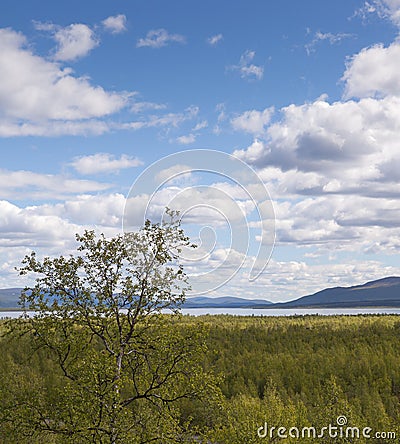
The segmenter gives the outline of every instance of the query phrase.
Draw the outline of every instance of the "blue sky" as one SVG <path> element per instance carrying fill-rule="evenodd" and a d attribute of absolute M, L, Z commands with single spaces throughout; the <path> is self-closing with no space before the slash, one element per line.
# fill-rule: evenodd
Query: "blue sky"
<path fill-rule="evenodd" d="M 253 1 L 124 1 L 70 2 L 3 0 L 0 9 L 0 287 L 25 285 L 13 269 L 32 248 L 42 254 L 67 254 L 74 249 L 74 233 L 90 227 L 111 236 L 121 231 L 126 197 L 138 207 L 135 223 L 139 224 L 142 209 L 155 189 L 138 197 L 128 192 L 143 170 L 168 178 L 149 213 L 156 220 L 165 204 L 174 203 L 187 212 L 186 227 L 197 240 L 203 242 L 197 257 L 185 259 L 194 284 L 199 273 L 208 281 L 227 282 L 209 290 L 209 294 L 286 300 L 333 285 L 351 285 L 390 275 L 399 275 L 400 221 L 400 149 L 398 138 L 400 127 L 400 0 L 342 1 L 296 0 Z M 187 156 L 177 157 L 173 171 L 167 160 L 153 166 L 161 158 L 184 151 L 205 149 L 222 151 L 252 168 L 255 176 L 242 166 L 240 183 L 226 176 L 238 174 L 216 156 L 215 174 L 192 172 L 174 177 L 191 163 Z M 255 211 L 265 205 L 261 182 L 270 196 L 275 216 L 276 244 L 271 256 L 270 214 Z M 249 235 L 246 252 L 230 241 L 237 223 L 243 223 L 242 212 Z M 249 282 L 248 275 L 260 245 L 264 245 L 262 261 L 268 264 L 257 280 Z M 197 238 L 199 231 L 206 225 L 210 229 Z"/>

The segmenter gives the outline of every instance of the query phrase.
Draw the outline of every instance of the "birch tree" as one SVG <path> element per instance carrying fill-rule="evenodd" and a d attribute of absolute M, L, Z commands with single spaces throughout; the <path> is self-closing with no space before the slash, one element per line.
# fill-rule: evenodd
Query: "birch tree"
<path fill-rule="evenodd" d="M 35 343 L 36 349 L 46 350 L 59 369 L 58 383 L 44 396 L 26 403 L 23 410 L 36 436 L 56 436 L 56 442 L 128 443 L 169 442 L 184 442 L 187 427 L 180 418 L 179 404 L 182 399 L 206 399 L 214 389 L 212 377 L 202 371 L 200 364 L 205 349 L 201 333 L 183 328 L 178 312 L 189 288 L 187 277 L 178 259 L 183 247 L 193 247 L 180 226 L 176 213 L 169 211 L 170 221 L 155 225 L 148 220 L 139 232 L 120 235 L 110 239 L 91 231 L 76 236 L 79 246 L 75 256 L 38 259 L 34 251 L 24 258 L 19 271 L 21 275 L 35 274 L 37 284 L 25 290 L 21 298 L 21 305 L 26 312 L 35 311 L 34 317 L 26 315 L 21 324 Z"/>

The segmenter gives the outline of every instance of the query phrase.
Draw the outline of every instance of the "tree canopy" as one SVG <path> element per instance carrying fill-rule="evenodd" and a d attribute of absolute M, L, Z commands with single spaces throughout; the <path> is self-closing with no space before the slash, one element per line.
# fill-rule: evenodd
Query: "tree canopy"
<path fill-rule="evenodd" d="M 59 442 L 132 443 L 163 442 L 177 442 L 185 436 L 187 424 L 182 423 L 177 401 L 187 398 L 201 399 L 210 390 L 215 393 L 211 376 L 203 371 L 200 365 L 205 348 L 200 331 L 191 332 L 182 328 L 175 319 L 188 287 L 187 277 L 179 260 L 180 249 L 191 245 L 180 226 L 176 212 L 167 212 L 171 219 L 158 225 L 147 221 L 139 232 L 122 234 L 110 239 L 91 231 L 76 236 L 79 246 L 75 255 L 38 259 L 34 251 L 24 258 L 19 271 L 21 275 L 35 274 L 37 284 L 25 290 L 21 298 L 21 304 L 26 314 L 19 324 L 19 331 L 23 330 L 35 344 L 35 350 L 45 352 L 63 382 L 54 386 L 29 390 L 32 394 L 10 407 L 10 419 L 24 425 L 26 433 L 37 436 L 54 436 Z M 171 315 L 160 314 L 169 308 Z M 27 311 L 34 311 L 33 317 Z"/>

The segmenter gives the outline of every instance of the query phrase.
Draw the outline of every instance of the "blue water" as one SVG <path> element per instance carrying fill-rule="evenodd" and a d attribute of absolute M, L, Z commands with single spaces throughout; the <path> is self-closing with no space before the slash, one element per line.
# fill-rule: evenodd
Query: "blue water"
<path fill-rule="evenodd" d="M 391 314 L 400 315 L 400 308 L 383 308 L 345 308 L 341 309 L 337 308 L 327 309 L 328 308 L 312 309 L 301 309 L 297 308 L 289 309 L 259 309 L 237 308 L 202 308 L 182 309 L 182 314 L 196 316 L 210 314 L 210 315 L 227 314 L 239 316 L 283 316 L 306 315 L 322 315 L 326 316 L 333 315 L 348 315 L 371 314 Z M 12 311 L 7 312 L 0 312 L 0 318 L 16 318 L 21 316 L 22 312 Z"/>
<path fill-rule="evenodd" d="M 182 313 L 196 316 L 208 314 L 226 314 L 244 316 L 283 316 L 306 315 L 323 315 L 327 316 L 332 315 L 348 315 L 371 314 L 393 314 L 400 315 L 400 308 L 387 308 L 383 307 L 381 308 L 335 308 L 327 309 L 329 308 L 303 309 L 298 308 L 288 309 L 257 309 L 235 308 L 203 308 L 183 309 Z"/>

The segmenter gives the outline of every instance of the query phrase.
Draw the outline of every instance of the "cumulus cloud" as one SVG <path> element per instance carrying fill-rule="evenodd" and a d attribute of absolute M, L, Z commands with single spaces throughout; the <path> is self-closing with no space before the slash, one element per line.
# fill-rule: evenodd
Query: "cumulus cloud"
<path fill-rule="evenodd" d="M 145 208 L 151 220 L 160 220 L 161 216 L 167 207 L 180 211 L 184 215 L 185 223 L 225 225 L 238 220 L 242 222 L 245 215 L 249 215 L 254 210 L 255 206 L 253 199 L 257 198 L 257 190 L 253 190 L 254 184 L 248 184 L 245 191 L 240 185 L 233 184 L 228 181 L 215 182 L 203 186 L 204 172 L 193 170 L 193 166 L 180 164 L 171 166 L 159 171 L 155 177 L 155 181 L 163 184 L 150 195 L 138 194 L 129 196 L 128 202 L 126 209 L 138 214 L 138 208 Z M 135 213 L 128 216 L 135 219 Z"/>
<path fill-rule="evenodd" d="M 105 29 L 113 34 L 118 34 L 123 32 L 126 31 L 126 16 L 122 14 L 120 14 L 113 16 L 109 16 L 109 17 L 102 21 L 102 23 Z"/>
<path fill-rule="evenodd" d="M 48 174 L 41 174 L 30 171 L 21 170 L 17 171 L 0 170 L 0 194 L 4 197 L 24 199 L 30 198 L 37 199 L 42 199 L 46 198 L 55 199 L 61 199 L 70 194 L 96 192 L 105 190 L 111 187 L 110 184 L 87 180 L 74 179 L 60 175 Z"/>
<path fill-rule="evenodd" d="M 80 195 L 59 203 L 25 207 L 21 207 L 4 200 L 0 202 L 0 258 L 2 265 L 0 280 L 3 287 L 9 286 L 12 281 L 17 286 L 21 286 L 21 281 L 13 278 L 13 267 L 18 266 L 22 257 L 32 248 L 40 255 L 67 254 L 75 248 L 74 233 L 93 228 L 108 235 L 114 235 L 120 232 L 122 214 L 124 210 L 125 200 L 124 195 L 122 194 Z M 244 260 L 243 266 L 232 280 L 219 290 L 219 295 L 223 294 L 270 299 L 274 301 L 291 299 L 317 291 L 328 286 L 358 284 L 387 275 L 395 275 L 399 273 L 398 267 L 386 265 L 370 259 L 343 262 L 307 263 L 301 260 L 281 261 L 272 259 L 264 273 L 249 287 L 247 278 L 249 269 L 255 258 L 250 255 L 246 258 L 238 251 L 227 249 L 217 244 L 210 249 L 203 235 L 204 246 L 194 251 L 195 257 L 189 257 L 184 269 L 195 277 L 213 271 L 213 278 L 220 281 L 230 277 L 233 267 L 240 266 Z M 288 208 L 277 208 L 278 220 L 299 214 L 292 227 L 295 231 L 298 223 L 305 234 L 307 214 L 313 213 L 316 221 L 321 220 L 316 229 L 320 233 L 329 218 L 325 211 L 334 211 L 336 204 L 323 205 L 321 200 L 309 199 L 296 205 L 297 213 Z M 373 212 L 369 207 L 371 202 L 361 202 L 355 209 L 359 219 Z M 207 211 L 190 215 L 195 222 L 204 221 L 208 224 L 210 216 Z M 205 197 L 220 209 L 222 204 L 210 188 Z M 166 189 L 159 199 L 160 207 L 170 191 Z M 223 201 L 225 214 L 230 214 L 233 209 Z M 371 248 L 375 247 L 376 233 L 371 232 Z M 145 205 L 147 197 L 140 196 L 137 205 Z M 343 199 L 343 203 L 349 208 L 354 204 Z M 196 190 L 192 190 L 186 198 L 191 200 Z M 136 220 L 138 226 L 144 221 Z M 378 210 L 377 203 L 373 207 Z M 315 250 L 310 249 L 310 255 Z"/>
<path fill-rule="evenodd" d="M 18 130 L 23 135 L 44 135 L 48 133 L 69 133 L 68 123 L 75 127 L 77 123 L 87 125 L 86 119 L 94 119 L 106 116 L 121 110 L 127 103 L 129 94 L 108 92 L 98 86 L 92 86 L 87 78 L 74 77 L 70 69 L 61 69 L 57 63 L 50 62 L 34 54 L 28 47 L 26 38 L 21 34 L 9 29 L 0 29 L 0 44 L 2 48 L 0 55 L 0 114 L 2 118 L 0 136 L 18 135 Z M 52 127 L 52 123 L 58 124 L 59 129 L 55 131 Z M 60 128 L 60 123 L 66 124 L 65 128 Z"/>
<path fill-rule="evenodd" d="M 391 180 L 382 177 L 379 166 L 389 159 L 393 160 L 399 157 L 397 147 L 397 133 L 400 123 L 400 98 L 390 96 L 381 100 L 363 99 L 358 102 L 353 101 L 328 103 L 324 99 L 298 106 L 291 105 L 281 110 L 282 120 L 270 125 L 263 136 L 264 140 L 250 146 L 248 150 L 236 150 L 235 155 L 259 167 L 274 166 L 286 171 L 292 169 L 305 172 L 316 172 L 335 179 L 339 173 L 344 182 L 359 186 L 361 181 L 372 181 Z"/>
<path fill-rule="evenodd" d="M 387 47 L 385 47 L 381 44 L 366 48 L 348 60 L 347 67 L 342 79 L 345 83 L 345 90 L 344 94 L 345 98 L 380 97 L 391 95 L 400 96 L 400 43 L 396 41 Z"/>
<path fill-rule="evenodd" d="M 61 61 L 73 61 L 86 55 L 99 44 L 99 41 L 95 35 L 94 31 L 88 26 L 80 23 L 74 24 L 64 27 L 59 26 L 50 22 L 45 23 L 34 21 L 34 25 L 37 30 L 50 32 L 56 43 L 57 47 L 54 53 L 54 59 Z"/>
<path fill-rule="evenodd" d="M 88 77 L 75 77 L 71 68 L 62 68 L 59 63 L 47 60 L 33 53 L 25 36 L 8 28 L 0 30 L 0 45 L 2 49 L 0 56 L 0 137 L 31 136 L 49 136 L 93 134 L 98 135 L 103 134 L 113 129 L 122 129 L 133 130 L 152 127 L 177 127 L 184 121 L 193 118 L 198 112 L 198 108 L 193 106 L 180 113 L 167 113 L 160 115 L 145 115 L 139 120 L 131 122 L 114 122 L 105 118 L 122 110 L 130 104 L 130 99 L 136 93 L 106 91 L 100 86 L 92 85 Z M 167 108 L 164 104 L 148 102 L 137 102 L 132 105 L 131 111 L 137 113 L 153 110 L 157 111 Z M 52 24 L 37 24 L 36 27 L 53 28 Z"/>
<path fill-rule="evenodd" d="M 364 49 L 348 60 L 342 80 L 344 84 L 344 95 L 342 100 L 328 103 L 327 96 L 323 95 L 314 101 L 298 105 L 292 104 L 279 110 L 280 120 L 254 126 L 253 141 L 247 148 L 235 150 L 234 155 L 254 166 L 258 171 L 274 200 L 278 245 L 294 245 L 328 257 L 337 253 L 348 252 L 363 254 L 397 254 L 400 249 L 400 229 L 398 225 L 400 214 L 400 191 L 398 187 L 400 164 L 400 153 L 398 149 L 398 136 L 400 128 L 400 84 L 398 80 L 400 49 L 396 41 L 387 47 L 379 45 Z M 252 120 L 248 118 L 234 122 L 246 128 Z"/>
<path fill-rule="evenodd" d="M 254 207 L 250 199 L 239 200 L 217 185 L 208 186 L 198 185 L 194 183 L 197 177 L 194 173 L 181 174 L 179 170 L 176 176 L 168 176 L 168 186 L 159 190 L 151 196 L 151 201 L 146 210 L 151 220 L 157 220 L 152 218 L 162 214 L 166 207 L 177 210 L 183 215 L 182 220 L 183 228 L 187 227 L 198 236 L 202 226 L 218 231 L 216 235 L 219 246 L 229 245 L 232 239 L 232 245 L 241 246 L 241 251 L 245 252 L 248 246 L 247 229 L 245 224 L 246 212 L 250 212 Z"/>
<path fill-rule="evenodd" d="M 145 47 L 160 48 L 166 46 L 170 43 L 174 42 L 181 43 L 185 43 L 186 40 L 184 36 L 177 34 L 171 34 L 165 29 L 161 28 L 161 29 L 152 30 L 148 32 L 145 38 L 140 38 L 137 43 L 136 47 Z"/>
<path fill-rule="evenodd" d="M 85 24 L 72 24 L 66 27 L 58 29 L 54 34 L 54 38 L 58 46 L 54 58 L 61 61 L 72 61 L 85 56 L 94 48 L 95 48 L 99 43 L 93 31 Z"/>
<path fill-rule="evenodd" d="M 118 158 L 111 154 L 107 153 L 97 153 L 93 155 L 76 157 L 71 164 L 78 173 L 85 175 L 90 175 L 102 173 L 116 173 L 123 169 L 135 167 L 143 163 L 135 157 L 123 154 Z"/>
<path fill-rule="evenodd" d="M 35 250 L 39 257 L 51 255 L 67 255 L 75 252 L 76 245 L 75 234 L 82 233 L 86 229 L 94 229 L 97 233 L 102 232 L 107 236 L 114 236 L 121 232 L 121 223 L 125 199 L 121 194 L 116 194 L 102 195 L 80 195 L 65 201 L 61 203 L 22 207 L 5 200 L 0 200 L 0 264 L 0 287 L 20 286 L 32 284 L 16 274 L 15 268 L 21 265 L 22 258 L 32 250 Z"/>
<path fill-rule="evenodd" d="M 65 247 L 73 241 L 74 235 L 80 228 L 75 224 L 72 224 L 55 215 L 37 215 L 34 208 L 21 208 L 3 199 L 0 203 L 0 247 L 14 247 L 19 246 L 32 247 L 48 247 L 53 248 L 57 246 Z"/>
<path fill-rule="evenodd" d="M 265 126 L 269 123 L 274 112 L 274 108 L 270 107 L 265 109 L 262 111 L 253 110 L 247 111 L 236 117 L 231 120 L 231 123 L 234 129 L 237 130 L 247 132 L 255 135 L 259 135 L 263 133 L 265 129 Z"/>
<path fill-rule="evenodd" d="M 82 233 L 86 229 L 93 229 L 98 233 L 102 232 L 107 236 L 114 236 L 121 232 L 122 218 L 125 202 L 125 197 L 119 193 L 111 194 L 100 194 L 92 195 L 83 194 L 75 196 L 70 196 L 64 201 L 58 203 L 29 206 L 19 206 L 4 199 L 0 201 L 0 288 L 13 286 L 18 287 L 33 284 L 16 273 L 15 267 L 21 266 L 21 259 L 33 249 L 39 257 L 57 255 L 66 255 L 75 253 L 76 246 L 75 233 Z M 57 186 L 57 180 L 53 180 L 48 186 Z M 66 184 L 61 179 L 59 188 Z M 18 180 L 17 174 L 10 179 Z M 15 193 L 12 198 L 16 198 Z"/>
<path fill-rule="evenodd" d="M 185 269 L 191 276 L 191 282 L 198 284 L 197 274 L 206 279 L 210 277 L 206 274 L 212 271 L 213 281 L 221 281 L 232 276 L 232 271 L 239 267 L 238 271 L 231 280 L 216 291 L 210 292 L 208 296 L 218 296 L 225 295 L 270 300 L 274 302 L 281 302 L 290 300 L 319 291 L 327 287 L 340 286 L 351 286 L 387 276 L 399 275 L 399 267 L 387 265 L 371 259 L 357 260 L 352 260 L 344 262 L 329 260 L 315 263 L 304 260 L 278 260 L 273 258 L 269 261 L 265 272 L 260 275 L 258 279 L 249 285 L 248 276 L 252 264 L 255 258 L 249 254 L 245 259 L 238 251 L 220 248 L 216 248 L 209 254 L 204 254 L 201 260 L 189 260 L 184 263 Z M 194 286 L 192 294 L 196 294 L 196 287 Z M 193 255 L 197 254 L 199 250 L 194 250 Z"/>
<path fill-rule="evenodd" d="M 286 200 L 274 203 L 276 216 L 277 238 L 277 245 L 294 245 L 305 248 L 317 254 L 330 257 L 345 252 L 364 254 L 377 253 L 388 255 L 397 255 L 400 247 L 400 230 L 397 223 L 400 211 L 397 199 L 384 198 L 379 199 L 349 195 L 345 196 L 334 195 L 329 196 L 310 197 L 299 200 Z"/>
<path fill-rule="evenodd" d="M 399 267 L 386 265 L 374 260 L 354 260 L 336 263 L 332 261 L 314 264 L 299 260 L 287 261 L 279 261 L 272 259 L 269 263 L 265 273 L 249 288 L 248 297 L 257 297 L 267 299 L 275 302 L 286 301 L 314 293 L 328 287 L 356 285 L 387 276 L 399 275 Z M 242 275 L 230 283 L 234 287 L 232 293 L 240 297 L 240 288 L 247 288 L 246 277 Z M 223 289 L 229 292 L 229 288 Z"/>
<path fill-rule="evenodd" d="M 122 218 L 126 199 L 122 194 L 118 193 L 106 194 L 102 193 L 93 195 L 87 194 L 81 194 L 68 198 L 64 201 L 56 204 L 47 204 L 29 207 L 26 207 L 37 216 L 56 216 L 71 223 L 84 226 L 111 227 L 120 228 L 122 225 Z"/>
<path fill-rule="evenodd" d="M 264 67 L 256 65 L 252 63 L 256 55 L 255 51 L 247 50 L 240 57 L 239 65 L 234 65 L 230 67 L 231 69 L 239 72 L 241 77 L 245 79 L 262 80 L 264 72 Z"/>
<path fill-rule="evenodd" d="M 369 260 L 338 263 L 308 264 L 300 260 L 284 261 L 271 260 L 265 272 L 250 287 L 247 280 L 248 272 L 255 258 L 216 244 L 213 248 L 213 242 L 209 245 L 206 237 L 202 234 L 203 244 L 185 264 L 186 271 L 193 276 L 194 289 L 203 283 L 195 277 L 202 276 L 213 270 L 213 279 L 220 281 L 230 277 L 233 267 L 243 266 L 232 280 L 221 288 L 219 293 L 250 297 L 260 297 L 276 300 L 287 300 L 322 289 L 329 285 L 351 285 L 387 275 L 399 274 L 398 268 L 388 266 Z M 74 247 L 74 233 L 81 232 L 86 228 L 93 228 L 108 235 L 114 235 L 120 231 L 126 198 L 121 194 L 116 194 L 80 195 L 71 197 L 60 203 L 21 207 L 6 201 L 0 201 L 0 257 L 5 268 L 1 275 L 5 282 L 11 282 L 8 272 L 31 247 L 41 254 L 65 254 Z M 316 246 L 339 252 L 338 244 L 343 251 L 361 247 L 367 250 L 382 251 L 400 246 L 399 228 L 393 227 L 400 214 L 391 211 L 394 202 L 387 201 L 385 219 L 393 221 L 393 226 L 371 228 L 367 221 L 372 217 L 378 218 L 381 206 L 376 199 L 359 200 L 357 204 L 346 196 L 334 196 L 332 200 L 323 196 L 296 202 L 279 202 L 275 204 L 280 243 L 294 243 L 309 247 L 309 254 L 317 253 Z M 218 209 L 232 221 L 242 217 L 242 213 L 249 214 L 255 207 L 240 187 L 225 182 L 206 189 L 193 187 L 185 192 L 185 186 L 174 185 L 162 190 L 154 196 L 155 201 L 149 210 L 161 214 L 167 202 L 171 201 L 185 208 L 199 202 L 208 203 L 206 207 L 191 211 L 185 223 L 199 223 L 213 226 L 217 230 L 225 224 L 212 209 Z M 129 206 L 136 210 L 132 221 L 139 226 L 144 221 L 137 219 L 138 208 L 145 207 L 149 196 L 140 195 L 134 198 L 135 202 Z M 177 173 L 187 169 L 183 164 L 175 167 Z M 172 169 L 162 173 L 170 177 L 174 173 Z M 390 245 L 381 241 L 385 236 Z M 385 229 L 384 236 L 378 234 Z"/>

